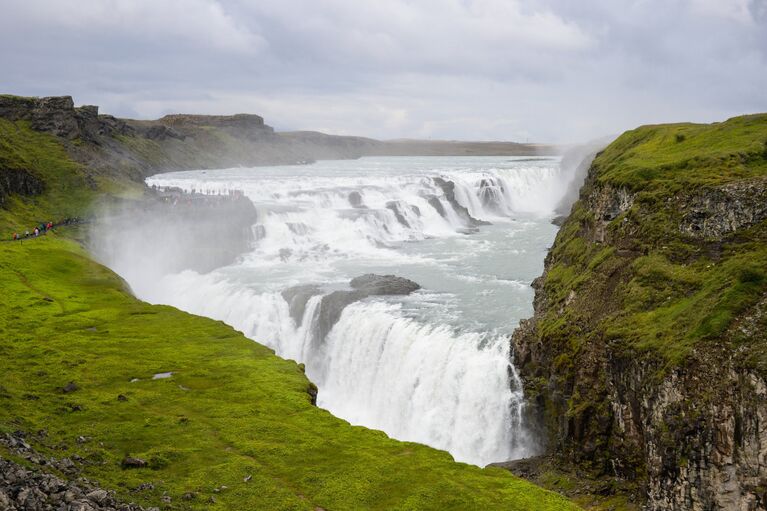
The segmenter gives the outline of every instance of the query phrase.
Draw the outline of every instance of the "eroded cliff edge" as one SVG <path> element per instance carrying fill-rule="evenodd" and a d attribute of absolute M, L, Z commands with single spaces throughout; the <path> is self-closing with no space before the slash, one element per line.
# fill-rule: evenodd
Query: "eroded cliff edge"
<path fill-rule="evenodd" d="M 534 318 L 523 322 L 512 338 L 515 355 L 531 401 L 530 417 L 538 426 L 547 453 L 603 476 L 636 482 L 644 490 L 647 508 L 668 510 L 763 509 L 767 506 L 767 184 L 767 115 L 752 115 L 710 125 L 684 124 L 640 127 L 621 136 L 595 158 L 579 197 L 546 259 L 544 274 L 535 281 Z"/>
<path fill-rule="evenodd" d="M 308 131 L 277 132 L 259 116 L 254 114 L 212 115 L 174 114 L 154 120 L 123 119 L 99 113 L 99 107 L 92 105 L 76 106 L 71 96 L 45 97 L 24 97 L 0 94 L 0 118 L 13 122 L 22 122 L 35 131 L 55 135 L 66 148 L 71 157 L 83 165 L 93 182 L 102 177 L 118 177 L 140 182 L 148 175 L 166 171 L 307 163 L 322 159 L 355 159 L 364 156 L 481 155 L 532 155 L 559 154 L 560 148 L 551 145 L 504 142 L 419 141 L 413 140 L 382 141 L 364 137 L 332 135 Z M 0 182 L 0 201 L 7 186 Z"/>

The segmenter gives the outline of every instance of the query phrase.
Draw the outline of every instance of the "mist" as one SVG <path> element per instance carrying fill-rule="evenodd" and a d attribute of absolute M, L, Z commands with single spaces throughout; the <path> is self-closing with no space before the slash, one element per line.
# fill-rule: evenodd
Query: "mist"
<path fill-rule="evenodd" d="M 241 254 L 250 248 L 253 238 L 251 228 L 256 220 L 256 211 L 251 202 L 240 195 L 222 194 L 207 196 L 200 194 L 183 194 L 179 189 L 166 192 L 153 192 L 146 200 L 115 203 L 100 206 L 90 227 L 87 246 L 97 259 L 111 268 L 124 278 L 138 297 L 150 297 L 163 277 L 186 270 L 206 273 L 231 263 Z"/>

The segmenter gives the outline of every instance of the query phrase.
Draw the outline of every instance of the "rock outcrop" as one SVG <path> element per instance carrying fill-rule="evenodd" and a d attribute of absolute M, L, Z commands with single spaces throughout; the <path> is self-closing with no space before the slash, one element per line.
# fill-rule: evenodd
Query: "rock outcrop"
<path fill-rule="evenodd" d="M 340 318 L 344 308 L 350 304 L 364 299 L 371 296 L 392 295 L 408 295 L 420 289 L 420 285 L 406 278 L 390 275 L 366 274 L 355 278 L 350 281 L 351 290 L 337 290 L 323 296 L 320 306 L 317 335 L 319 340 L 323 340 Z"/>
<path fill-rule="evenodd" d="M 0 117 L 12 121 L 28 121 L 32 129 L 52 134 L 70 140 L 84 138 L 96 143 L 101 136 L 117 134 L 127 134 L 133 132 L 126 123 L 111 116 L 99 116 L 97 106 L 87 105 L 75 108 L 72 96 L 30 98 L 4 95 L 0 95 Z"/>
<path fill-rule="evenodd" d="M 696 195 L 679 205 L 686 211 L 679 229 L 685 234 L 700 238 L 717 239 L 741 229 L 746 228 L 767 219 L 767 178 L 762 177 L 757 179 L 741 181 L 706 190 L 702 193 Z"/>

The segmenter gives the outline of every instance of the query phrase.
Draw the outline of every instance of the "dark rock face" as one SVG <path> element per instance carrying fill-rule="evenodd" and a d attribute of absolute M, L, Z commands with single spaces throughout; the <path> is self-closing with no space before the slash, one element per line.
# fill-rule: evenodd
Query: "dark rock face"
<path fill-rule="evenodd" d="M 455 183 L 438 177 L 433 179 L 433 182 L 439 187 L 441 188 L 447 201 L 460 217 L 466 222 L 469 227 L 474 227 L 482 225 L 490 225 L 490 222 L 485 221 L 473 218 L 467 209 L 458 202 L 455 197 Z"/>
<path fill-rule="evenodd" d="M 697 196 L 687 203 L 680 206 L 687 211 L 680 226 L 680 231 L 688 235 L 698 238 L 719 238 L 762 221 L 767 217 L 767 177 L 748 181 L 734 183 L 719 187 Z"/>
<path fill-rule="evenodd" d="M 164 125 L 156 125 L 148 127 L 144 133 L 145 137 L 151 140 L 163 141 L 169 139 L 184 140 L 186 137 L 172 128 Z"/>
<path fill-rule="evenodd" d="M 121 465 L 124 468 L 143 468 L 148 466 L 148 464 L 145 460 L 138 458 L 127 456 L 122 460 Z"/>
<path fill-rule="evenodd" d="M 76 391 L 79 390 L 79 386 L 74 382 L 70 382 L 62 388 L 62 392 L 66 394 L 67 393 L 71 393 Z"/>
<path fill-rule="evenodd" d="M 281 293 L 284 300 L 288 303 L 291 316 L 297 326 L 301 325 L 307 304 L 310 298 L 323 293 L 318 285 L 309 285 L 301 285 L 292 287 L 285 290 Z"/>
<path fill-rule="evenodd" d="M 355 278 L 350 281 L 351 291 L 345 290 L 335 291 L 323 297 L 321 301 L 317 328 L 318 340 L 324 339 L 339 319 L 343 310 L 347 305 L 371 296 L 386 295 L 406 295 L 420 289 L 420 285 L 408 279 L 391 275 L 366 274 Z"/>
<path fill-rule="evenodd" d="M 28 171 L 20 169 L 0 169 L 0 206 L 2 206 L 8 196 L 15 194 L 30 196 L 31 195 L 38 195 L 44 191 L 44 183 L 32 173 Z"/>
<path fill-rule="evenodd" d="M 159 119 L 158 124 L 172 128 L 177 132 L 183 133 L 185 129 L 192 127 L 212 127 L 221 129 L 236 137 L 254 140 L 266 138 L 273 134 L 273 129 L 265 124 L 263 118 L 257 115 L 249 114 L 237 114 L 229 116 L 215 115 L 172 114 Z"/>
<path fill-rule="evenodd" d="M 388 201 L 385 206 L 388 209 L 393 212 L 398 222 L 402 225 L 407 228 L 411 227 L 409 223 L 401 210 L 402 206 L 399 201 Z"/>

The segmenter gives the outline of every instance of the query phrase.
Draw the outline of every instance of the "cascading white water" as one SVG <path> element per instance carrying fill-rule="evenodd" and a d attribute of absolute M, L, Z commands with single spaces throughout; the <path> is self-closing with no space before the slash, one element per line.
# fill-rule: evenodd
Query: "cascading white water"
<path fill-rule="evenodd" d="M 356 161 L 324 162 L 309 166 L 186 172 L 150 177 L 148 184 L 214 194 L 241 189 L 259 210 L 253 249 L 233 265 L 203 275 L 190 271 L 130 282 L 140 297 L 225 321 L 252 338 L 275 349 L 279 355 L 306 363 L 307 374 L 319 387 L 318 405 L 351 422 L 382 430 L 396 438 L 420 442 L 450 451 L 456 459 L 480 465 L 531 454 L 529 438 L 521 419 L 524 404 L 520 382 L 510 358 L 509 333 L 531 310 L 530 281 L 540 273 L 546 248 L 552 241 L 555 230 L 548 220 L 569 179 L 562 175 L 555 159 L 466 158 L 373 158 Z M 316 324 L 323 293 L 345 288 L 352 277 L 368 272 L 406 276 L 424 287 L 411 296 L 369 298 L 347 305 L 325 339 L 318 337 Z M 320 284 L 322 293 L 307 299 L 302 317 L 295 318 L 280 292 L 299 284 Z M 108 263 L 123 275 L 136 274 L 126 253 Z"/>

